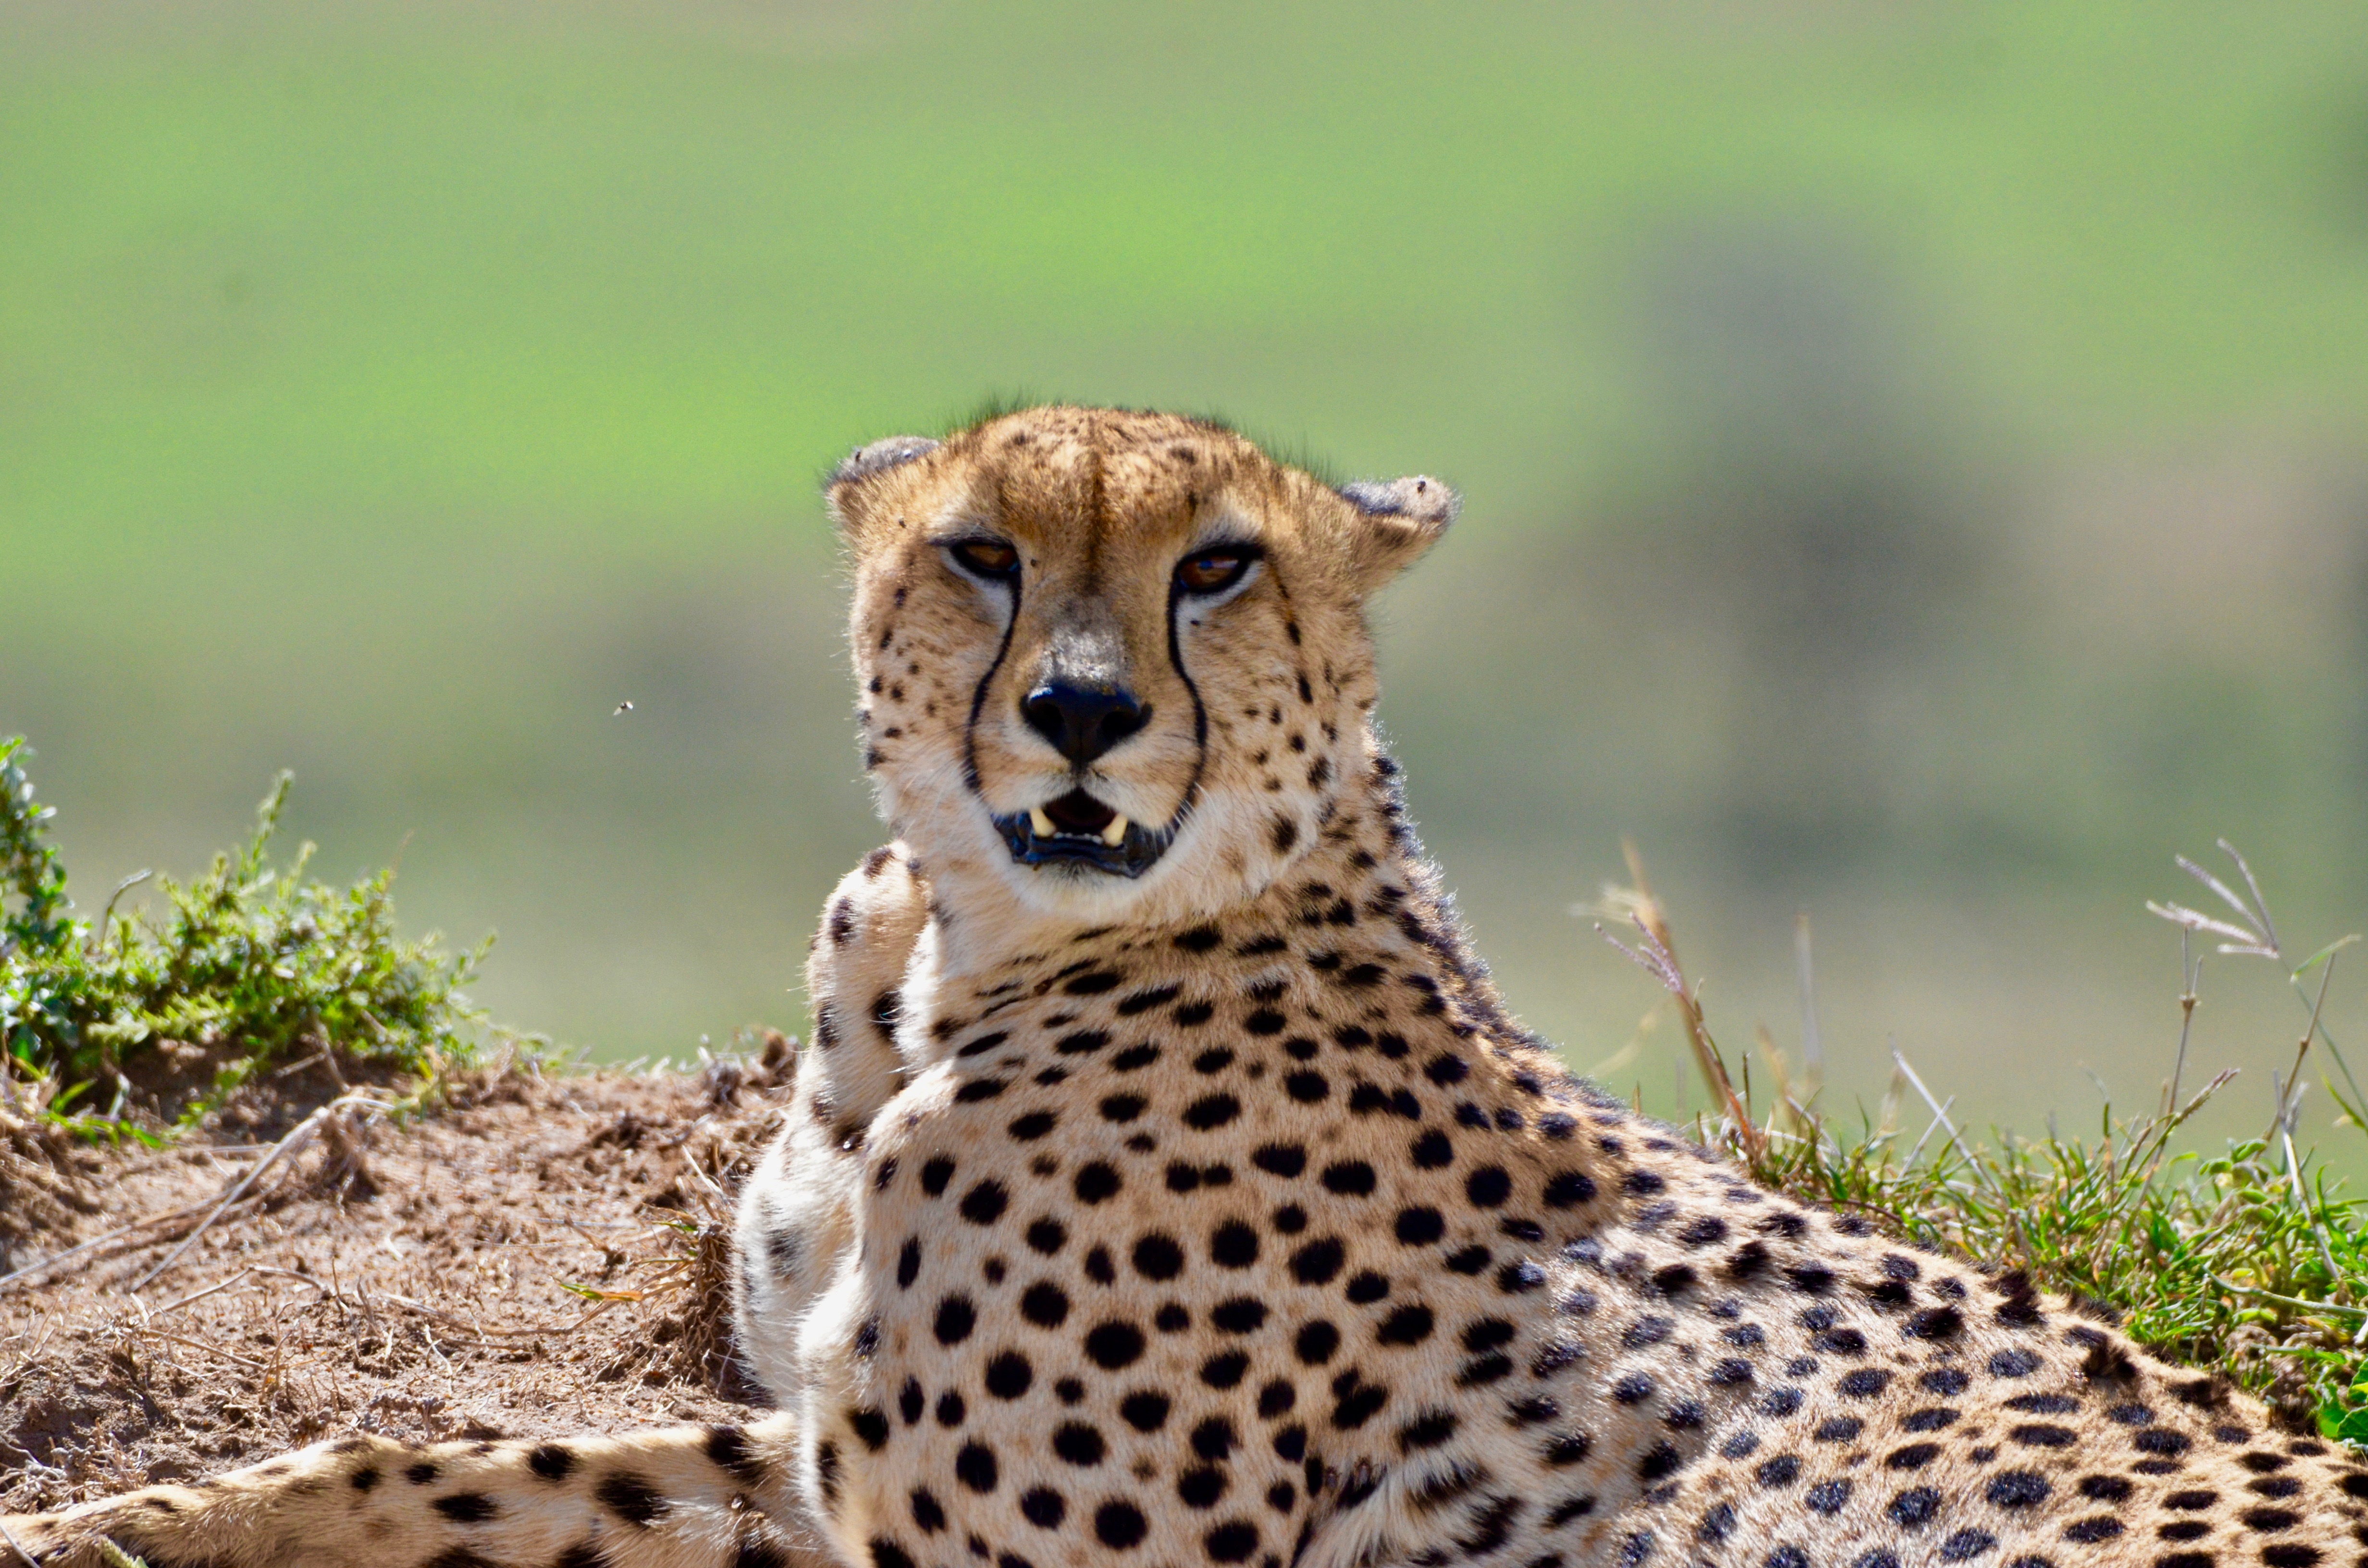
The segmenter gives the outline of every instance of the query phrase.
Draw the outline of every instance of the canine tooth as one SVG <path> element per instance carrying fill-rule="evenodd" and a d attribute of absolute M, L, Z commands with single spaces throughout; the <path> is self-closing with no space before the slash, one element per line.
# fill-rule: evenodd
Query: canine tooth
<path fill-rule="evenodd" d="M 1116 847 L 1122 843 L 1129 825 L 1128 819 L 1121 813 L 1113 816 L 1100 835 L 1102 842 L 1108 846 Z"/>
<path fill-rule="evenodd" d="M 1032 830 L 1039 837 L 1050 837 L 1054 835 L 1056 831 L 1055 825 L 1045 811 L 1040 806 L 1030 809 L 1030 818 Z"/>

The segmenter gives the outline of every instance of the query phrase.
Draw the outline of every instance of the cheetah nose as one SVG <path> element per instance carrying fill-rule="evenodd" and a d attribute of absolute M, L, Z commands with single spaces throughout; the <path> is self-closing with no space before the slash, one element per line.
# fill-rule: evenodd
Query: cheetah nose
<path fill-rule="evenodd" d="M 1053 683 L 1038 687 L 1022 700 L 1021 710 L 1026 722 L 1075 765 L 1084 767 L 1143 728 L 1152 710 L 1123 687 Z"/>

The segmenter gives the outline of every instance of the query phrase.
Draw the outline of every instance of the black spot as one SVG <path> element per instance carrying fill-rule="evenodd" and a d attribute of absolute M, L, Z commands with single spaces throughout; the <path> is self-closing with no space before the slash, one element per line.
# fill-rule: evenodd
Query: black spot
<path fill-rule="evenodd" d="M 1007 1127 L 1008 1135 L 1019 1142 L 1032 1142 L 1042 1138 L 1053 1131 L 1057 1123 L 1057 1117 L 1050 1111 L 1040 1111 L 1026 1114 L 1013 1119 Z"/>
<path fill-rule="evenodd" d="M 1186 1261 L 1181 1247 L 1171 1238 L 1164 1234 L 1153 1233 L 1140 1238 L 1133 1248 L 1133 1262 L 1135 1270 L 1144 1278 L 1158 1281 L 1172 1279 L 1181 1273 Z"/>
<path fill-rule="evenodd" d="M 1798 1478 L 1800 1464 L 1799 1459 L 1793 1455 L 1782 1455 L 1761 1462 L 1755 1471 L 1755 1478 L 1761 1487 L 1775 1488 L 1789 1485 Z"/>
<path fill-rule="evenodd" d="M 1326 1237 L 1310 1243 L 1297 1250 L 1292 1256 L 1290 1265 L 1293 1277 L 1303 1285 L 1319 1286 L 1329 1282 L 1344 1266 L 1345 1251 L 1343 1243 L 1338 1237 Z"/>
<path fill-rule="evenodd" d="M 2077 1544 L 2092 1544 L 2117 1538 L 2124 1532 L 2124 1527 L 2122 1521 L 2111 1516 L 2100 1515 L 2076 1521 L 2066 1527 L 2062 1539 Z M 2011 1568 L 2021 1568 L 2019 1562 Z"/>
<path fill-rule="evenodd" d="M 872 1568 L 915 1568 L 912 1559 L 892 1540 L 874 1537 L 868 1544 Z"/>
<path fill-rule="evenodd" d="M 940 1395 L 935 1408 L 935 1418 L 941 1426 L 951 1429 L 961 1426 L 966 1415 L 966 1404 L 958 1392 L 948 1390 Z"/>
<path fill-rule="evenodd" d="M 577 1466 L 576 1456 L 565 1447 L 555 1443 L 537 1445 L 528 1455 L 529 1469 L 538 1477 L 548 1482 L 556 1483 L 565 1480 Z M 375 1471 L 356 1473 L 352 1483 L 359 1488 L 366 1490 L 377 1479 Z M 364 1473 L 370 1474 L 370 1483 L 361 1480 Z"/>
<path fill-rule="evenodd" d="M 1072 1422 L 1059 1426 L 1052 1437 L 1054 1453 L 1070 1464 L 1083 1468 L 1098 1465 L 1106 1455 L 1106 1444 L 1098 1429 L 1088 1425 Z"/>
<path fill-rule="evenodd" d="M 1927 1442 L 1907 1445 L 1895 1450 L 1885 1459 L 1886 1467 L 1896 1470 L 1919 1470 L 1940 1456 L 1940 1445 Z"/>
<path fill-rule="evenodd" d="M 916 1526 L 926 1534 L 936 1534 L 945 1529 L 947 1519 L 943 1507 L 928 1489 L 916 1488 L 910 1493 L 909 1499 L 911 1514 Z"/>
<path fill-rule="evenodd" d="M 1997 1545 L 1996 1538 L 1983 1531 L 1970 1528 L 1958 1531 L 1942 1542 L 1939 1551 L 1940 1560 L 1945 1562 L 1964 1562 L 1987 1552 Z"/>
<path fill-rule="evenodd" d="M 1964 1371 L 1954 1369 L 1939 1369 L 1925 1371 L 1918 1376 L 1918 1384 L 1929 1392 L 1945 1397 L 1952 1397 L 1963 1393 L 1970 1384 L 1970 1379 Z"/>
<path fill-rule="evenodd" d="M 491 1497 L 477 1493 L 460 1493 L 435 1499 L 431 1506 L 447 1518 L 457 1524 L 481 1523 L 494 1518 L 498 1511 L 497 1506 Z"/>
<path fill-rule="evenodd" d="M 2139 1431 L 2132 1440 L 2141 1451 L 2174 1458 L 2185 1453 L 2192 1445 L 2192 1439 L 2183 1434 L 2167 1427 L 2154 1427 Z"/>
<path fill-rule="evenodd" d="M 985 1225 L 993 1223 L 1002 1213 L 1008 1205 L 1009 1196 L 1001 1184 L 993 1180 L 985 1180 L 975 1185 L 961 1200 L 959 1210 L 964 1219 L 974 1224 Z"/>
<path fill-rule="evenodd" d="M 1429 1337 L 1434 1328 L 1434 1318 L 1429 1309 L 1419 1305 L 1400 1307 L 1383 1322 L 1376 1330 L 1377 1342 L 1383 1345 L 1405 1346 L 1419 1345 Z"/>
<path fill-rule="evenodd" d="M 1438 1241 L 1444 1233 L 1444 1220 L 1439 1210 L 1425 1206 L 1400 1210 L 1395 1221 L 1395 1236 L 1402 1244 L 1411 1246 L 1430 1244 Z"/>
<path fill-rule="evenodd" d="M 1423 1413 L 1400 1429 L 1397 1438 L 1402 1451 L 1409 1452 L 1439 1447 L 1452 1438 L 1459 1427 L 1458 1419 L 1452 1413 L 1443 1409 L 1432 1409 Z"/>
<path fill-rule="evenodd" d="M 1021 1315 L 1030 1324 L 1048 1328 L 1058 1327 L 1065 1319 L 1070 1309 L 1068 1298 L 1057 1286 L 1050 1282 L 1039 1282 L 1027 1290 L 1020 1298 Z"/>
<path fill-rule="evenodd" d="M 939 1302 L 933 1327 L 934 1335 L 939 1343 L 950 1346 L 967 1340 L 976 1324 L 975 1307 L 965 1295 L 949 1295 Z"/>
<path fill-rule="evenodd" d="M 1038 1486 L 1023 1493 L 1019 1500 L 1020 1512 L 1030 1523 L 1041 1528 L 1051 1530 L 1059 1527 L 1066 1514 L 1065 1501 L 1058 1492 Z"/>
<path fill-rule="evenodd" d="M 1114 1011 L 1121 1017 L 1132 1017 L 1165 1005 L 1179 994 L 1180 985 L 1170 984 L 1131 994 L 1115 1004 Z"/>
<path fill-rule="evenodd" d="M 1998 1352 L 1991 1357 L 1988 1363 L 1988 1369 L 1992 1375 L 2003 1378 L 2020 1378 L 2027 1376 L 2039 1369 L 2040 1358 L 2030 1351 L 2019 1348 Z"/>
<path fill-rule="evenodd" d="M 1210 1466 L 1201 1466 L 1184 1471 L 1177 1481 L 1177 1495 L 1188 1506 L 1200 1511 L 1213 1507 L 1228 1491 L 1228 1483 L 1224 1471 Z"/>
<path fill-rule="evenodd" d="M 1231 1269 L 1246 1268 L 1256 1263 L 1259 1248 L 1258 1233 L 1248 1225 L 1236 1221 L 1227 1221 L 1212 1233 L 1210 1246 L 1212 1259 L 1220 1267 Z"/>
<path fill-rule="evenodd" d="M 1194 1102 L 1183 1114 L 1183 1120 L 1195 1131 L 1209 1131 L 1228 1124 L 1238 1116 L 1240 1109 L 1239 1102 L 1230 1094 L 1218 1093 L 1209 1096 Z"/>
<path fill-rule="evenodd" d="M 1903 1335 L 1911 1337 L 1937 1340 L 1945 1340 L 1957 1335 L 1963 1328 L 1963 1315 L 1952 1306 L 1942 1305 L 1920 1310 L 1910 1316 L 1902 1326 Z"/>
<path fill-rule="evenodd" d="M 1087 1354 L 1098 1366 L 1113 1370 L 1123 1369 L 1140 1358 L 1145 1346 L 1144 1335 L 1132 1322 L 1110 1321 L 1098 1325 L 1086 1335 L 1085 1344 Z"/>
<path fill-rule="evenodd" d="M 2007 1471 L 1991 1477 L 1986 1491 L 1987 1499 L 1993 1505 L 2010 1508 L 2032 1506 L 2047 1499 L 2052 1490 L 2048 1482 L 2036 1472 L 2029 1471 Z"/>
<path fill-rule="evenodd" d="M 1258 1550 L 1259 1536 L 1255 1527 L 1246 1521 L 1235 1520 L 1221 1525 L 1207 1532 L 1203 1539 L 1204 1551 L 1211 1561 L 1219 1564 L 1247 1562 Z M 1292 825 L 1277 818 L 1275 837 L 1280 841 L 1286 837 L 1281 830 Z M 1288 847 L 1288 843 L 1277 842 L 1278 852 Z"/>
<path fill-rule="evenodd" d="M 1087 1205 L 1095 1205 L 1106 1200 L 1119 1191 L 1122 1184 L 1119 1173 L 1107 1163 L 1097 1161 L 1080 1166 L 1074 1178 L 1073 1189 L 1077 1199 Z"/>
<path fill-rule="evenodd" d="M 603 1478 L 595 1488 L 595 1494 L 600 1504 L 622 1520 L 637 1527 L 645 1527 L 667 1512 L 672 1505 L 642 1477 L 629 1472 L 617 1472 Z"/>
<path fill-rule="evenodd" d="M 992 1449 L 975 1441 L 965 1445 L 956 1455 L 954 1467 L 957 1479 L 969 1490 L 981 1494 L 992 1493 L 997 1485 L 999 1474 L 997 1460 Z"/>
<path fill-rule="evenodd" d="M 1315 1320 L 1304 1325 L 1294 1337 L 1294 1352 L 1302 1362 L 1311 1365 L 1319 1365 L 1328 1360 L 1338 1348 L 1340 1337 L 1338 1328 L 1328 1321 Z"/>
<path fill-rule="evenodd" d="M 1891 1372 L 1876 1369 L 1860 1369 L 1847 1374 L 1837 1383 L 1840 1392 L 1850 1398 L 1872 1398 L 1881 1393 L 1891 1380 Z"/>
<path fill-rule="evenodd" d="M 1838 1479 L 1822 1482 L 1811 1486 L 1804 1495 L 1804 1506 L 1815 1512 L 1830 1515 L 1838 1512 L 1846 1505 L 1852 1490 L 1850 1481 Z"/>
<path fill-rule="evenodd" d="M 1633 1324 L 1623 1333 L 1622 1342 L 1623 1349 L 1637 1350 L 1666 1340 L 1675 1329 L 1675 1321 L 1669 1317 L 1655 1315 L 1643 1318 Z"/>
<path fill-rule="evenodd" d="M 1954 1423 L 1959 1417 L 1955 1410 L 1945 1407 L 1928 1407 L 1911 1413 L 1902 1419 L 1903 1430 L 1920 1433 L 1940 1430 Z"/>
<path fill-rule="evenodd" d="M 1344 1296 L 1352 1303 L 1361 1305 L 1370 1304 L 1386 1298 L 1390 1288 L 1387 1280 L 1378 1274 L 1371 1271 L 1362 1271 L 1352 1277 L 1344 1288 Z"/>
<path fill-rule="evenodd" d="M 1905 1528 L 1918 1528 L 1930 1522 L 1938 1511 L 1941 1501 L 1940 1493 L 1935 1488 L 1919 1486 L 1903 1491 L 1896 1495 L 1886 1507 L 1887 1516 L 1896 1524 Z"/>
<path fill-rule="evenodd" d="M 1221 1331 L 1239 1335 L 1254 1333 L 1262 1325 L 1268 1314 L 1268 1310 L 1263 1303 L 1247 1297 L 1235 1297 L 1220 1302 L 1210 1313 L 1211 1322 Z"/>
<path fill-rule="evenodd" d="M 989 1394 L 1007 1401 L 1019 1399 L 1026 1393 L 1032 1381 L 1032 1369 L 1026 1358 L 1016 1352 L 1004 1352 L 987 1362 L 985 1373 L 985 1384 Z"/>
<path fill-rule="evenodd" d="M 884 1413 L 873 1407 L 866 1407 L 848 1412 L 849 1426 L 871 1451 L 877 1452 L 886 1445 L 890 1437 L 890 1427 Z"/>
<path fill-rule="evenodd" d="M 1304 1170 L 1307 1156 L 1302 1145 L 1269 1143 L 1260 1147 L 1252 1154 L 1252 1163 L 1258 1169 L 1286 1179 L 1297 1177 Z"/>
<path fill-rule="evenodd" d="M 1130 1394 L 1121 1402 L 1119 1408 L 1121 1417 L 1139 1431 L 1147 1433 L 1158 1430 L 1167 1418 L 1171 1403 L 1167 1396 L 1155 1392 L 1141 1391 Z"/>
<path fill-rule="evenodd" d="M 1144 1515 L 1132 1505 L 1123 1501 L 1110 1501 L 1103 1504 L 1097 1509 L 1094 1521 L 1097 1540 L 1103 1545 L 1117 1550 L 1131 1549 L 1140 1544 L 1147 1533 L 1147 1523 Z"/>
<path fill-rule="evenodd" d="M 1856 1417 L 1834 1417 L 1822 1422 L 1816 1429 L 1813 1435 L 1816 1440 L 1822 1442 L 1853 1442 L 1864 1430 L 1864 1423 Z"/>
<path fill-rule="evenodd" d="M 1485 1166 L 1472 1172 L 1466 1179 L 1466 1197 L 1476 1207 L 1486 1209 L 1501 1206 L 1510 1195 L 1511 1182 L 1508 1174 L 1499 1166 Z"/>

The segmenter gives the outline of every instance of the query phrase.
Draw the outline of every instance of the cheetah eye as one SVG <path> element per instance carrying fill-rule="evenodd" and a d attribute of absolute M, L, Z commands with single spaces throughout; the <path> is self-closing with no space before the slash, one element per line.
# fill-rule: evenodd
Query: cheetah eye
<path fill-rule="evenodd" d="M 1176 581 L 1182 590 L 1190 594 L 1206 596 L 1222 592 L 1241 581 L 1257 558 L 1255 551 L 1236 546 L 1207 550 L 1183 559 L 1176 569 Z"/>
<path fill-rule="evenodd" d="M 1018 574 L 1019 562 L 1017 550 L 1008 543 L 990 539 L 961 540 L 948 547 L 957 562 L 973 574 L 994 581 L 1008 580 Z"/>

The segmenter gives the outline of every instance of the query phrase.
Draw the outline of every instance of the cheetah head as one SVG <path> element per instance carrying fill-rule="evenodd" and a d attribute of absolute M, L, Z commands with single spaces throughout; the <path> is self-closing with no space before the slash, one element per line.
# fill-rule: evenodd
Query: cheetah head
<path fill-rule="evenodd" d="M 1457 510 L 1454 493 L 1428 477 L 1332 488 L 1218 426 L 1182 417 L 1053 405 L 998 417 L 939 440 L 903 437 L 860 448 L 833 473 L 826 494 L 853 556 L 852 641 L 867 759 L 883 815 L 927 865 L 932 882 L 990 883 L 1032 915 L 1086 921 L 1207 915 L 1256 892 L 1308 851 L 1337 811 L 1340 790 L 1365 767 L 1375 683 L 1363 602 L 1443 532 Z"/>

